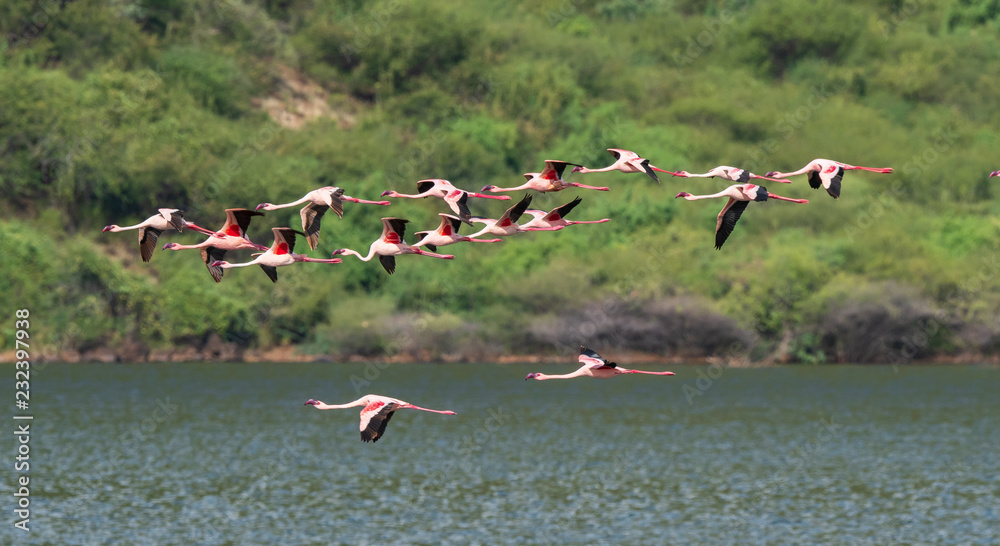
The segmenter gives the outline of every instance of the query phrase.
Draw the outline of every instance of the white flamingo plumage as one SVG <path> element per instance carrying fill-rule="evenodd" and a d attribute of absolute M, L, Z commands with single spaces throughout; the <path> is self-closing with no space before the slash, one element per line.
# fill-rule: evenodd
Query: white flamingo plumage
<path fill-rule="evenodd" d="M 211 265 L 222 269 L 246 267 L 258 264 L 273 282 L 277 282 L 277 273 L 276 268 L 299 262 L 305 262 L 335 264 L 343 262 L 340 258 L 326 259 L 317 259 L 294 253 L 295 235 L 297 234 L 305 236 L 305 234 L 290 228 L 274 227 L 272 231 L 274 235 L 274 241 L 272 245 L 267 251 L 260 254 L 252 261 L 243 263 L 231 263 L 224 261 L 215 261 Z"/>
<path fill-rule="evenodd" d="M 414 254 L 443 259 L 454 259 L 453 255 L 439 254 L 422 250 L 408 244 L 403 240 L 405 233 L 405 224 L 410 221 L 397 218 L 382 218 L 383 228 L 382 235 L 370 245 L 369 253 L 365 256 L 356 251 L 349 249 L 337 249 L 332 255 L 354 255 L 363 261 L 368 261 L 378 254 L 380 263 L 389 274 L 393 274 L 395 267 L 395 255 Z"/>
<path fill-rule="evenodd" d="M 455 411 L 443 410 L 437 410 L 420 407 L 395 398 L 371 394 L 368 394 L 352 402 L 338 405 L 330 405 L 314 399 L 307 400 L 304 405 L 311 405 L 321 410 L 336 409 L 343 409 L 352 407 L 363 406 L 360 415 L 360 433 L 362 442 L 377 442 L 383 435 L 388 423 L 396 410 L 403 409 L 411 409 L 436 413 L 446 415 L 457 415 Z"/>
<path fill-rule="evenodd" d="M 753 179 L 762 179 L 782 183 L 791 183 L 790 179 L 772 178 L 769 176 L 760 176 L 743 169 L 727 166 L 718 166 L 705 173 L 697 174 L 684 171 L 678 171 L 674 176 L 686 178 L 689 177 L 714 178 L 716 177 L 742 184 L 748 183 Z"/>
<path fill-rule="evenodd" d="M 441 218 L 441 222 L 437 229 L 433 231 L 425 231 L 415 232 L 415 234 L 424 236 L 416 243 L 412 246 L 417 247 L 424 246 L 433 252 L 440 246 L 445 246 L 460 242 L 468 242 L 491 243 L 500 242 L 503 240 L 498 238 L 490 239 L 476 239 L 471 237 L 459 235 L 459 229 L 462 222 L 458 217 L 443 213 L 438 213 Z"/>
<path fill-rule="evenodd" d="M 473 222 L 486 224 L 484 228 L 469 236 L 473 238 L 483 234 L 490 234 L 503 237 L 526 231 L 553 231 L 562 229 L 562 226 L 556 227 L 542 227 L 524 228 L 518 225 L 517 222 L 527 209 L 532 199 L 531 194 L 526 194 L 519 202 L 508 209 L 497 219 L 492 219 L 480 217 L 472 217 Z"/>
<path fill-rule="evenodd" d="M 574 167 L 573 172 L 588 173 L 616 171 L 627 173 L 644 173 L 658 183 L 661 182 L 655 172 L 656 171 L 668 173 L 676 176 L 677 173 L 661 169 L 650 164 L 649 160 L 641 157 L 636 153 L 632 151 L 621 149 L 609 148 L 608 151 L 615 157 L 616 161 L 611 165 L 607 167 L 596 169 L 592 169 L 581 166 Z"/>
<path fill-rule="evenodd" d="M 383 191 L 382 196 L 398 198 L 415 198 L 437 197 L 443 199 L 451 209 L 462 221 L 471 225 L 471 213 L 467 204 L 468 197 L 472 197 L 501 200 L 509 200 L 510 196 L 500 196 L 488 195 L 480 193 L 470 192 L 456 188 L 450 181 L 443 179 L 425 179 L 417 182 L 418 194 L 404 194 L 391 190 Z"/>
<path fill-rule="evenodd" d="M 139 237 L 140 254 L 143 262 L 150 262 L 158 236 L 164 231 L 173 229 L 180 232 L 186 228 L 201 232 L 208 235 L 214 235 L 215 233 L 183 219 L 183 211 L 177 209 L 159 208 L 158 213 L 135 225 L 122 227 L 115 224 L 105 226 L 101 232 L 118 232 L 137 229 Z"/>
<path fill-rule="evenodd" d="M 533 219 L 521 226 L 522 229 L 529 230 L 533 228 L 555 228 L 568 226 L 578 224 L 593 224 L 609 222 L 611 219 L 605 218 L 600 220 L 586 221 L 576 221 L 566 220 L 565 216 L 569 214 L 583 199 L 578 197 L 570 202 L 555 208 L 548 212 L 535 209 L 526 209 L 526 213 L 532 215 Z"/>
<path fill-rule="evenodd" d="M 581 166 L 576 164 L 553 160 L 546 160 L 544 169 L 539 173 L 523 173 L 527 182 L 520 186 L 508 188 L 501 188 L 494 185 L 484 186 L 481 191 L 498 192 L 506 192 L 530 189 L 544 193 L 558 191 L 571 187 L 576 187 L 601 191 L 610 191 L 607 187 L 590 186 L 573 182 L 567 182 L 561 178 L 567 165 Z"/>
<path fill-rule="evenodd" d="M 584 365 L 572 373 L 560 375 L 551 375 L 540 373 L 529 373 L 524 380 L 534 379 L 539 381 L 553 379 L 566 379 L 586 376 L 601 379 L 609 378 L 626 374 L 639 374 L 669 376 L 675 375 L 674 372 L 667 371 L 657 372 L 636 370 L 619 367 L 617 363 L 609 361 L 594 351 L 581 345 L 578 361 Z"/>
<path fill-rule="evenodd" d="M 801 169 L 791 172 L 768 172 L 767 176 L 782 178 L 807 173 L 809 185 L 814 189 L 824 188 L 832 198 L 839 199 L 843 175 L 846 170 L 862 170 L 886 174 L 894 172 L 892 168 L 876 168 L 856 166 L 827 159 L 814 159 Z"/>
<path fill-rule="evenodd" d="M 722 197 L 728 197 L 729 200 L 717 216 L 716 236 L 715 249 L 720 249 L 733 230 L 737 222 L 750 201 L 766 201 L 770 198 L 804 204 L 808 203 L 808 200 L 787 198 L 768 192 L 765 187 L 747 183 L 730 186 L 721 192 L 715 194 L 698 196 L 685 192 L 678 193 L 675 197 L 682 197 L 689 201 Z"/>
<path fill-rule="evenodd" d="M 376 201 L 364 200 L 344 195 L 344 189 L 333 186 L 327 186 L 309 192 L 302 198 L 293 202 L 282 204 L 260 203 L 255 210 L 270 211 L 297 206 L 303 203 L 308 203 L 300 212 L 303 229 L 308 244 L 311 250 L 315 250 L 318 243 L 318 238 L 322 217 L 328 209 L 333 211 L 338 217 L 343 218 L 343 201 L 364 204 L 370 204 L 387 206 L 392 203 L 388 201 Z"/>
<path fill-rule="evenodd" d="M 252 242 L 246 236 L 246 231 L 252 218 L 256 216 L 264 216 L 264 213 L 243 209 L 226 209 L 226 223 L 218 232 L 214 233 L 205 241 L 196 245 L 183 245 L 176 243 L 168 243 L 163 246 L 163 250 L 199 249 L 210 274 L 216 282 L 221 282 L 224 269 L 211 265 L 215 262 L 223 259 L 227 251 L 234 250 L 249 249 L 267 251 L 267 247 Z"/>

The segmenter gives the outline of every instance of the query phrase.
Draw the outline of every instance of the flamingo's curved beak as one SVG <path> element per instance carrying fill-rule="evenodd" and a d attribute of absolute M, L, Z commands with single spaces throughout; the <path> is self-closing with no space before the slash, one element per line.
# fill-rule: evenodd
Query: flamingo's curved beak
<path fill-rule="evenodd" d="M 536 373 L 529 373 L 525 378 L 525 380 L 532 379 L 536 378 L 538 374 Z"/>
<path fill-rule="evenodd" d="M 770 171 L 765 174 L 766 178 L 767 177 L 773 178 L 776 177 L 777 171 Z"/>
<path fill-rule="evenodd" d="M 269 203 L 262 203 L 256 206 L 255 210 L 258 211 L 265 207 L 269 205 Z"/>
<path fill-rule="evenodd" d="M 579 166 L 577 166 L 573 168 L 571 172 L 578 172 L 582 171 L 583 167 Z"/>
<path fill-rule="evenodd" d="M 674 197 L 677 198 L 686 197 L 691 195 L 690 193 L 686 192 L 680 192 Z"/>
<path fill-rule="evenodd" d="M 1000 176 L 1000 170 L 996 170 L 992 172 L 991 172 L 990 176 L 991 178 L 993 177 Z"/>
<path fill-rule="evenodd" d="M 486 186 L 485 186 L 479 191 L 484 192 L 490 191 L 495 187 L 492 185 L 488 185 Z"/>
<path fill-rule="evenodd" d="M 380 195 L 384 197 L 386 196 L 389 196 L 392 192 L 392 190 L 386 190 Z"/>
<path fill-rule="evenodd" d="M 335 256 L 343 254 L 345 249 L 337 249 L 332 253 L 331 257 L 335 257 Z"/>
<path fill-rule="evenodd" d="M 173 248 L 173 246 L 177 243 L 166 243 L 162 248 L 162 250 L 165 250 Z"/>
<path fill-rule="evenodd" d="M 114 228 L 116 226 L 112 225 L 107 225 L 109 226 L 105 226 L 102 230 L 102 232 L 107 232 Z M 998 172 L 994 172 L 995 173 L 990 175 L 993 176 Z"/>
<path fill-rule="evenodd" d="M 318 404 L 318 401 L 314 399 L 309 399 L 303 404 L 306 405 L 314 405 Z"/>

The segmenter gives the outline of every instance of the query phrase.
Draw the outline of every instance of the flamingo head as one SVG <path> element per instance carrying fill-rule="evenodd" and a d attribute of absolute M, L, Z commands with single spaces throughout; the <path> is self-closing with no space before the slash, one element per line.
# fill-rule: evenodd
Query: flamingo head
<path fill-rule="evenodd" d="M 525 378 L 525 380 L 532 379 L 536 379 L 539 375 L 539 373 L 532 372 L 534 373 L 529 373 Z"/>
<path fill-rule="evenodd" d="M 162 247 L 162 250 L 171 250 L 178 246 L 178 244 L 176 243 L 171 242 L 166 244 Z"/>
<path fill-rule="evenodd" d="M 778 173 L 777 171 L 770 171 L 766 173 L 765 176 L 771 178 L 775 178 Z"/>
<path fill-rule="evenodd" d="M 689 197 L 693 194 L 691 194 L 687 192 L 680 192 L 674 197 L 676 198 L 685 197 Z"/>
<path fill-rule="evenodd" d="M 572 170 L 571 172 L 578 172 L 582 171 L 584 167 L 580 166 L 575 166 Z"/>
<path fill-rule="evenodd" d="M 269 210 L 271 210 L 267 208 L 272 206 L 272 204 L 270 203 L 262 203 L 258 205 L 257 206 L 255 210 L 258 211 L 262 209 Z"/>
<path fill-rule="evenodd" d="M 497 186 L 491 185 L 486 185 L 488 186 L 485 186 L 479 191 L 484 192 L 490 191 L 491 192 L 495 190 Z"/>
<path fill-rule="evenodd" d="M 345 249 L 341 248 L 343 249 L 337 249 L 332 253 L 331 257 L 334 257 L 338 255 L 342 255 L 345 254 Z"/>
<path fill-rule="evenodd" d="M 309 399 L 303 404 L 306 405 L 318 405 L 320 402 L 317 400 L 313 399 Z"/>
<path fill-rule="evenodd" d="M 993 177 L 1000 176 L 1000 170 L 996 170 L 992 172 L 991 172 L 990 176 L 991 178 Z M 105 232 L 107 229 L 109 228 L 105 228 Z M 110 226 L 108 227 L 113 227 L 111 226 Z"/>
<path fill-rule="evenodd" d="M 689 173 L 686 171 L 677 171 L 677 172 L 673 174 L 673 176 L 680 177 L 689 177 Z"/>
<path fill-rule="evenodd" d="M 220 260 L 216 260 L 211 263 L 211 267 L 221 267 L 225 265 L 228 265 L 228 262 Z"/>
<path fill-rule="evenodd" d="M 395 192 L 392 190 L 386 190 L 380 195 L 384 197 L 386 196 L 393 197 L 395 197 L 396 192 Z"/>
<path fill-rule="evenodd" d="M 117 225 L 107 225 L 109 226 L 105 226 L 102 230 L 102 232 L 107 232 L 118 227 Z M 993 176 L 996 174 L 996 173 L 992 174 L 990 175 Z"/>

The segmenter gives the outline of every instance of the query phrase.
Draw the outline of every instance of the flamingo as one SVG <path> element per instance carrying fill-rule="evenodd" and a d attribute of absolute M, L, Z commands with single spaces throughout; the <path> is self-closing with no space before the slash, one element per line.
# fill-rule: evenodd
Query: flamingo
<path fill-rule="evenodd" d="M 333 252 L 334 257 L 339 254 L 346 255 L 351 254 L 366 262 L 378 254 L 380 263 L 390 275 L 395 271 L 395 255 L 414 254 L 443 259 L 454 259 L 453 255 L 439 254 L 422 250 L 406 243 L 403 239 L 405 232 L 405 225 L 409 220 L 394 218 L 382 218 L 383 229 L 381 237 L 371 244 L 368 255 L 363 257 L 356 251 L 349 249 L 339 249 Z"/>
<path fill-rule="evenodd" d="M 472 242 L 489 243 L 500 242 L 503 240 L 498 238 L 492 239 L 476 239 L 465 236 L 460 236 L 458 232 L 461 225 L 461 220 L 454 216 L 443 213 L 438 213 L 441 218 L 441 223 L 436 231 L 424 231 L 416 232 L 415 235 L 423 235 L 423 238 L 417 243 L 411 246 L 418 247 L 425 246 L 434 253 L 438 246 L 444 246 L 460 242 Z"/>
<path fill-rule="evenodd" d="M 272 231 L 274 235 L 274 241 L 271 247 L 265 252 L 260 254 L 250 262 L 235 264 L 220 260 L 214 261 L 210 266 L 224 269 L 259 265 L 273 282 L 277 282 L 277 273 L 276 268 L 299 262 L 309 262 L 335 264 L 343 262 L 340 258 L 326 259 L 318 259 L 310 258 L 304 255 L 294 253 L 295 234 L 306 236 L 305 233 L 289 228 L 274 227 Z"/>
<path fill-rule="evenodd" d="M 214 233 L 205 241 L 196 245 L 181 245 L 177 243 L 168 243 L 163 246 L 163 250 L 200 249 L 201 256 L 215 282 L 221 282 L 224 269 L 211 265 L 215 262 L 223 259 L 228 250 L 253 249 L 267 252 L 268 248 L 250 241 L 245 233 L 253 216 L 264 216 L 264 213 L 243 209 L 226 209 L 226 223 L 218 233 Z"/>
<path fill-rule="evenodd" d="M 336 409 L 342 409 L 359 406 L 363 406 L 360 415 L 360 434 L 363 442 L 377 442 L 383 435 L 389 421 L 396 410 L 403 409 L 413 409 L 447 415 L 458 415 L 454 412 L 430 409 L 417 406 L 398 399 L 372 394 L 368 394 L 352 402 L 338 405 L 330 405 L 314 399 L 307 400 L 304 405 L 311 405 L 321 410 Z"/>
<path fill-rule="evenodd" d="M 331 209 L 338 217 L 343 218 L 343 201 L 364 204 L 370 204 L 387 206 L 392 203 L 388 201 L 376 201 L 364 200 L 344 195 L 344 190 L 338 187 L 327 186 L 309 192 L 299 200 L 289 203 L 277 205 L 269 203 L 260 203 L 255 210 L 262 210 L 269 211 L 296 206 L 303 203 L 310 203 L 301 209 L 300 214 L 307 242 L 311 250 L 315 250 L 317 246 L 321 220 L 327 209 Z"/>
<path fill-rule="evenodd" d="M 556 227 L 543 227 L 523 228 L 517 224 L 517 221 L 527 209 L 532 199 L 532 195 L 526 194 L 518 203 L 508 209 L 497 219 L 491 219 L 480 217 L 472 217 L 472 221 L 485 224 L 485 228 L 469 237 L 474 238 L 485 233 L 501 236 L 508 236 L 516 233 L 528 231 L 553 231 L 562 229 L 562 226 Z"/>
<path fill-rule="evenodd" d="M 578 360 L 584 365 L 572 373 L 560 375 L 549 375 L 541 373 L 529 373 L 524 380 L 535 379 L 540 381 L 551 379 L 565 379 L 586 376 L 603 379 L 625 374 L 640 374 L 669 376 L 676 375 L 671 371 L 658 372 L 635 370 L 619 367 L 617 363 L 609 361 L 594 351 L 581 345 Z"/>
<path fill-rule="evenodd" d="M 677 176 L 677 173 L 661 169 L 651 165 L 648 159 L 641 158 L 637 153 L 627 150 L 621 149 L 609 148 L 608 151 L 615 157 L 616 161 L 611 165 L 607 167 L 598 169 L 591 169 L 581 166 L 574 167 L 573 172 L 587 173 L 600 172 L 606 172 L 615 170 L 627 173 L 645 173 L 659 184 L 660 181 L 654 171 L 664 172 Z"/>
<path fill-rule="evenodd" d="M 843 175 L 846 170 L 862 170 L 886 174 L 894 172 L 892 168 L 874 168 L 857 166 L 825 159 L 814 159 L 801 169 L 793 172 L 782 173 L 770 171 L 767 176 L 783 178 L 808 172 L 808 183 L 814 189 L 818 189 L 822 186 L 834 199 L 839 198 L 841 191 L 841 184 Z"/>
<path fill-rule="evenodd" d="M 140 255 L 143 262 L 150 262 L 158 236 L 164 231 L 173 229 L 180 231 L 187 228 L 210 235 L 215 235 L 215 233 L 183 219 L 183 211 L 176 209 L 160 208 L 158 213 L 135 225 L 122 227 L 115 224 L 105 226 L 101 232 L 118 232 L 135 229 L 139 230 Z"/>
<path fill-rule="evenodd" d="M 720 249 L 733 230 L 744 210 L 750 201 L 766 201 L 770 198 L 804 204 L 809 200 L 787 198 L 768 192 L 765 187 L 747 183 L 730 186 L 721 192 L 715 194 L 698 196 L 685 192 L 678 193 L 675 198 L 682 197 L 689 201 L 721 197 L 729 197 L 728 201 L 718 215 L 717 220 L 715 249 Z"/>
<path fill-rule="evenodd" d="M 510 196 L 496 196 L 470 192 L 456 188 L 450 181 L 442 179 L 425 179 L 417 182 L 418 194 L 401 194 L 392 190 L 383 191 L 382 196 L 405 198 L 439 197 L 446 201 L 451 209 L 465 223 L 472 224 L 470 220 L 471 214 L 467 205 L 467 200 L 469 196 L 480 198 L 503 200 L 509 200 Z"/>
<path fill-rule="evenodd" d="M 547 213 L 543 211 L 535 209 L 527 209 L 525 212 L 535 217 L 530 221 L 522 226 L 523 229 L 542 228 L 563 227 L 576 224 L 592 224 L 609 222 L 611 219 L 605 218 L 600 220 L 588 221 L 573 221 L 565 220 L 564 217 L 577 205 L 583 200 L 578 196 L 573 201 L 560 206 Z"/>
<path fill-rule="evenodd" d="M 564 181 L 562 175 L 567 165 L 581 166 L 563 161 L 545 160 L 545 167 L 541 173 L 527 173 L 523 175 L 528 182 L 520 186 L 508 188 L 501 188 L 494 185 L 488 185 L 482 188 L 482 192 L 504 192 L 517 191 L 525 189 L 533 189 L 542 193 L 558 191 L 571 187 L 604 191 L 609 191 L 608 187 L 599 187 Z"/>
<path fill-rule="evenodd" d="M 996 170 L 992 172 L 991 172 L 990 176 L 991 178 L 993 177 L 1000 176 L 1000 170 Z"/>
<path fill-rule="evenodd" d="M 790 180 L 778 178 L 771 178 L 771 172 L 766 176 L 757 175 L 746 170 L 727 166 L 718 166 L 703 174 L 694 174 L 682 171 L 673 174 L 678 177 L 695 177 L 712 178 L 716 177 L 721 178 L 742 184 L 748 183 L 752 179 L 762 179 L 782 183 L 791 183 Z"/>

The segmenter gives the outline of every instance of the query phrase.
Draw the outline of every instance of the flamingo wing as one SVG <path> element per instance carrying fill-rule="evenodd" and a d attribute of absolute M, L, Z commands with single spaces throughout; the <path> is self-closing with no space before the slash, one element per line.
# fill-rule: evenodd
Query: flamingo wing
<path fill-rule="evenodd" d="M 640 163 L 642 170 L 655 181 L 659 184 L 661 182 L 655 172 L 649 167 L 650 161 L 649 159 L 643 159 Z"/>
<path fill-rule="evenodd" d="M 157 238 L 163 231 L 154 228 L 146 227 L 139 229 L 139 241 L 141 258 L 143 262 L 149 262 L 155 249 Z"/>
<path fill-rule="evenodd" d="M 405 233 L 405 224 L 409 222 L 407 219 L 390 218 L 382 218 L 383 228 L 382 239 L 397 244 L 403 241 Z M 396 242 L 391 240 L 395 238 L 399 238 Z M 393 233 L 396 237 L 389 236 Z"/>
<path fill-rule="evenodd" d="M 545 167 L 540 174 L 541 177 L 547 179 L 561 179 L 564 171 L 568 165 L 581 166 L 576 164 L 570 163 L 564 161 L 546 160 L 545 163 Z"/>
<path fill-rule="evenodd" d="M 454 197 L 450 194 L 444 198 L 448 203 L 450 207 L 458 216 L 462 221 L 472 225 L 471 218 L 471 212 L 468 206 L 468 193 L 464 191 L 458 190 L 460 193 Z"/>
<path fill-rule="evenodd" d="M 262 264 L 258 264 L 261 268 L 274 283 L 278 282 L 277 281 L 277 271 L 276 267 Z"/>
<path fill-rule="evenodd" d="M 565 218 L 583 199 L 577 196 L 573 201 L 560 206 L 554 209 L 545 216 L 545 220 L 550 222 L 557 221 L 561 218 Z"/>
<path fill-rule="evenodd" d="M 452 233 L 457 234 L 460 228 L 462 223 L 461 219 L 450 215 L 444 214 L 439 214 L 442 218 L 442 228 L 447 224 L 450 228 Z M 468 223 L 471 224 L 471 215 L 470 220 Z"/>
<path fill-rule="evenodd" d="M 225 225 L 221 231 L 231 236 L 244 237 L 252 217 L 257 216 L 265 216 L 260 212 L 247 209 L 226 209 L 227 220 Z M 233 230 L 234 226 L 239 232 Z"/>
<path fill-rule="evenodd" d="M 271 250 L 274 254 L 286 254 L 294 252 L 295 236 L 297 234 L 305 236 L 305 233 L 289 228 L 276 227 L 271 229 L 274 236 L 274 241 Z"/>
<path fill-rule="evenodd" d="M 381 264 L 388 274 L 393 275 L 395 268 L 395 259 L 393 255 L 379 255 L 379 260 Z M 435 249 L 430 250 L 433 252 Z"/>
<path fill-rule="evenodd" d="M 339 218 L 343 218 L 343 204 L 342 197 L 344 194 L 344 189 L 337 187 L 332 187 L 329 193 L 330 202 L 329 207 Z"/>
<path fill-rule="evenodd" d="M 399 408 L 399 404 L 393 403 L 386 403 L 378 401 L 368 405 L 361 412 L 360 428 L 361 438 L 363 442 L 377 442 L 383 435 L 386 429 L 387 425 L 395 411 Z"/>
<path fill-rule="evenodd" d="M 220 267 L 210 265 L 216 261 L 222 261 L 226 253 L 226 250 L 217 247 L 210 246 L 201 248 L 201 255 L 210 274 L 217 283 L 222 281 L 224 270 Z"/>
<path fill-rule="evenodd" d="M 624 150 L 618 149 L 607 149 L 614 157 L 616 160 L 620 160 L 622 156 L 622 152 L 626 152 Z"/>
<path fill-rule="evenodd" d="M 417 186 L 418 194 L 424 193 L 429 191 L 435 187 L 436 183 L 432 180 L 423 180 L 417 182 Z"/>
<path fill-rule="evenodd" d="M 717 218 L 716 238 L 715 249 L 720 249 L 731 233 L 740 217 L 750 201 L 739 201 L 731 197 L 729 201 L 719 214 Z"/>
<path fill-rule="evenodd" d="M 594 351 L 584 346 L 581 346 L 578 361 L 592 368 L 613 368 L 617 367 L 617 363 L 609 361 Z"/>
<path fill-rule="evenodd" d="M 158 210 L 160 214 L 171 226 L 178 231 L 183 231 L 184 226 L 183 215 L 183 211 L 176 209 L 170 209 L 162 208 Z"/>
<path fill-rule="evenodd" d="M 531 194 L 526 194 L 518 203 L 506 210 L 503 216 L 497 222 L 498 225 L 505 225 L 504 220 L 506 217 L 512 223 L 516 223 L 520 217 L 528 207 L 532 199 Z"/>
<path fill-rule="evenodd" d="M 311 250 L 315 250 L 318 244 L 318 239 L 320 228 L 322 218 L 328 208 L 332 208 L 324 204 L 320 204 L 310 203 L 301 209 L 300 213 L 304 234 Z M 342 205 L 341 207 L 341 216 L 342 214 Z"/>
<path fill-rule="evenodd" d="M 811 188 L 815 189 L 819 189 L 823 183 L 820 176 L 820 173 L 816 171 L 808 171 L 808 181 Z"/>
<path fill-rule="evenodd" d="M 835 199 L 839 198 L 841 191 L 841 184 L 845 169 L 840 166 L 836 166 L 836 169 L 830 172 L 825 171 L 819 175 L 823 181 L 823 187 L 825 187 L 829 195 Z"/>
<path fill-rule="evenodd" d="M 732 173 L 733 180 L 739 184 L 745 184 L 751 181 L 751 174 L 749 171 L 742 169 L 735 169 Z"/>

